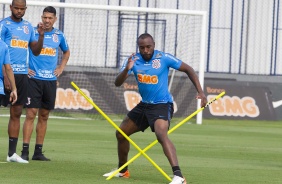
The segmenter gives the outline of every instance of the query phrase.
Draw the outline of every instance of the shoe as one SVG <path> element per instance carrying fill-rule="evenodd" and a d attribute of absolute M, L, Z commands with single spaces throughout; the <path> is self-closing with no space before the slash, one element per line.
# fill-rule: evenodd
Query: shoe
<path fill-rule="evenodd" d="M 22 150 L 21 158 L 28 161 L 29 159 L 29 152 L 23 152 Z"/>
<path fill-rule="evenodd" d="M 32 160 L 43 161 L 52 161 L 50 159 L 45 157 L 44 154 L 40 153 L 38 154 L 34 154 L 32 158 Z"/>
<path fill-rule="evenodd" d="M 120 177 L 125 178 L 129 178 L 130 176 L 129 170 L 125 171 L 127 172 L 122 173 L 118 173 L 113 177 Z M 113 173 L 118 169 L 116 169 L 112 171 L 103 175 L 103 176 L 108 177 L 112 175 L 112 173 Z"/>
<path fill-rule="evenodd" d="M 186 182 L 185 178 L 184 178 L 174 175 L 173 179 L 171 180 L 173 181 L 168 184 L 186 184 Z"/>
<path fill-rule="evenodd" d="M 24 163 L 30 163 L 28 161 L 23 159 L 15 153 L 11 156 L 12 157 L 7 156 L 7 162 L 11 162 Z"/>

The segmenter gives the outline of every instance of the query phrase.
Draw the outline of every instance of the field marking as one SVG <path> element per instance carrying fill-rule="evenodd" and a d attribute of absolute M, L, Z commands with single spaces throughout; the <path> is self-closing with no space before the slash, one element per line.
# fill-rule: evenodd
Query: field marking
<path fill-rule="evenodd" d="M 7 162 L 0 162 L 0 164 L 3 163 L 9 163 Z"/>

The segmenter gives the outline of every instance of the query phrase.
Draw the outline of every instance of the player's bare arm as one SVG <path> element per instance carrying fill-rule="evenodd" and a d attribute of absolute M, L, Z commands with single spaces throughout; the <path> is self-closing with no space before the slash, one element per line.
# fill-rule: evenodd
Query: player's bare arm
<path fill-rule="evenodd" d="M 2 71 L 4 79 L 4 86 L 6 90 L 11 91 L 11 85 L 9 80 L 8 79 L 5 68 L 3 65 L 2 70 Z"/>
<path fill-rule="evenodd" d="M 7 77 L 9 79 L 10 87 L 11 85 L 10 91 L 11 89 L 10 98 L 9 100 L 12 102 L 13 105 L 17 100 L 17 90 L 15 82 L 14 74 L 10 64 L 5 64 L 7 65 L 4 65 Z"/>
<path fill-rule="evenodd" d="M 203 107 L 207 104 L 207 100 L 205 95 L 201 86 L 197 75 L 192 67 L 187 64 L 183 62 L 182 61 L 181 67 L 180 65 L 179 71 L 182 71 L 186 73 L 193 84 L 197 90 L 198 94 L 196 97 L 197 99 L 201 99 L 201 107 Z"/>
<path fill-rule="evenodd" d="M 121 72 L 120 72 L 116 78 L 115 83 L 116 86 L 121 86 L 126 79 L 127 79 L 128 75 L 128 71 L 132 68 L 134 64 L 137 59 L 133 56 L 135 56 L 135 53 L 131 55 L 128 59 L 128 61 L 125 69 Z"/>
<path fill-rule="evenodd" d="M 54 73 L 56 77 L 59 77 L 62 73 L 69 59 L 70 55 L 70 50 L 66 50 L 68 51 L 63 52 L 63 55 L 61 65 L 60 65 L 55 69 Z"/>
<path fill-rule="evenodd" d="M 32 53 L 36 56 L 38 56 L 40 53 L 42 49 L 43 45 L 44 36 L 45 28 L 44 24 L 40 22 L 39 24 L 38 22 L 37 30 L 39 34 L 39 37 L 37 42 L 35 41 L 36 42 L 32 42 L 30 43 L 30 47 L 32 51 Z"/>

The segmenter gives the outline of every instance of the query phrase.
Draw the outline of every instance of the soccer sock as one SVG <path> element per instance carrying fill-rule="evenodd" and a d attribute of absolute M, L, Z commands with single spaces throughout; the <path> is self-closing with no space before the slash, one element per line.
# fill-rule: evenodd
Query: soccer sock
<path fill-rule="evenodd" d="M 128 170 L 128 166 L 127 166 L 121 170 L 120 173 L 124 173 Z M 119 163 L 118 165 L 118 169 L 119 168 L 125 164 L 123 163 Z"/>
<path fill-rule="evenodd" d="M 29 151 L 29 143 L 23 143 L 22 152 L 23 153 L 27 153 L 28 155 Z"/>
<path fill-rule="evenodd" d="M 16 150 L 18 139 L 19 138 L 9 137 L 9 147 L 8 156 L 11 157 L 15 152 L 16 154 Z"/>
<path fill-rule="evenodd" d="M 43 145 L 41 144 L 36 144 L 35 147 L 34 154 L 38 154 L 42 153 L 42 149 Z"/>
<path fill-rule="evenodd" d="M 179 166 L 173 166 L 172 169 L 174 175 L 178 176 L 183 178 L 183 175 L 182 174 Z"/>

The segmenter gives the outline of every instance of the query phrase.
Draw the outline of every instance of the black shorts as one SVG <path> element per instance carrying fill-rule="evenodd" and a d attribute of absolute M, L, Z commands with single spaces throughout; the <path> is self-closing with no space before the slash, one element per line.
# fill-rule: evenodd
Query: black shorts
<path fill-rule="evenodd" d="M 56 93 L 57 84 L 56 86 L 56 80 L 51 81 L 34 79 L 35 78 L 29 78 L 28 83 L 29 81 L 29 86 L 27 98 L 25 106 L 27 108 L 43 108 L 49 110 L 50 110 L 54 109 L 55 105 Z"/>
<path fill-rule="evenodd" d="M 171 103 L 151 104 L 141 102 L 131 110 L 127 115 L 140 129 L 140 130 L 144 132 L 150 125 L 150 127 L 153 133 L 154 131 L 154 124 L 157 119 L 161 119 L 168 120 L 169 125 L 170 125 L 170 121 L 173 115 L 174 110 L 173 108 L 173 104 Z"/>
<path fill-rule="evenodd" d="M 15 77 L 15 81 L 17 89 L 17 96 L 18 96 L 17 100 L 14 105 L 24 105 L 26 101 L 27 95 L 27 91 L 29 87 L 28 84 L 28 78 L 27 74 L 15 74 L 14 77 Z M 12 103 L 9 101 L 10 95 L 10 91 L 9 91 L 5 89 L 5 97 L 2 98 L 1 103 L 4 106 L 9 106 L 7 105 Z"/>

